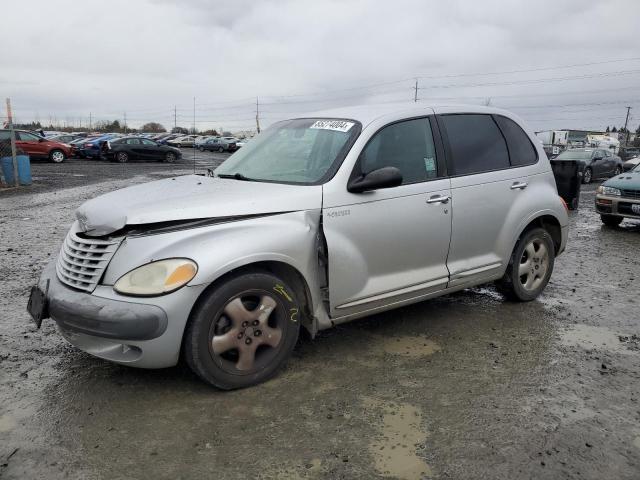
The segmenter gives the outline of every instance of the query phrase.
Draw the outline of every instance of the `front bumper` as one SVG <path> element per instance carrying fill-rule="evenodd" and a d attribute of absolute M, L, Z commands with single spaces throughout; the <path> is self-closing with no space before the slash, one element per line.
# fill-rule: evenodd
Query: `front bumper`
<path fill-rule="evenodd" d="M 597 212 L 604 215 L 611 215 L 637 219 L 640 219 L 640 214 L 633 212 L 632 205 L 640 205 L 640 198 L 632 198 L 626 197 L 596 194 L 595 203 L 595 207 Z"/>
<path fill-rule="evenodd" d="M 114 292 L 112 287 L 99 285 L 93 293 L 77 291 L 61 283 L 57 278 L 54 259 L 44 270 L 38 282 L 39 289 L 47 292 L 48 313 L 57 324 L 61 334 L 69 342 L 78 348 L 94 356 L 118 363 L 143 368 L 163 368 L 175 365 L 179 357 L 183 333 L 193 305 L 206 285 L 186 287 L 165 296 L 143 298 L 125 297 Z"/>

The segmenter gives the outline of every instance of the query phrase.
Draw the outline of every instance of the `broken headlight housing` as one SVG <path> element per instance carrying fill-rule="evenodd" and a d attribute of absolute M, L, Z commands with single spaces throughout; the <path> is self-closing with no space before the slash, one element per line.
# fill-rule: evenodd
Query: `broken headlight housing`
<path fill-rule="evenodd" d="M 117 292 L 124 295 L 139 296 L 156 296 L 170 293 L 184 286 L 195 277 L 198 267 L 194 261 L 184 258 L 173 258 L 152 262 L 136 268 L 122 276 L 115 284 L 113 288 Z"/>

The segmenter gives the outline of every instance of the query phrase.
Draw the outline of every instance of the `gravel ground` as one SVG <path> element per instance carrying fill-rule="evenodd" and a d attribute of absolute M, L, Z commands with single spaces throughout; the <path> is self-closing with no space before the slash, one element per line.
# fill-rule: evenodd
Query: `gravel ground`
<path fill-rule="evenodd" d="M 572 213 L 568 251 L 558 259 L 552 280 L 542 297 L 528 304 L 506 303 L 492 287 L 476 288 L 354 322 L 321 333 L 314 341 L 302 339 L 286 369 L 275 379 L 257 387 L 224 393 L 205 386 L 183 366 L 157 371 L 137 370 L 100 361 L 64 343 L 49 320 L 37 331 L 25 311 L 28 291 L 46 262 L 55 255 L 73 218 L 73 210 L 87 198 L 135 183 L 193 171 L 189 152 L 180 164 L 110 164 L 105 162 L 71 161 L 62 165 L 34 164 L 35 187 L 0 192 L 0 478 L 100 479 L 151 478 L 260 478 L 361 479 L 386 478 L 521 479 L 640 479 L 640 319 L 638 315 L 640 224 L 625 221 L 618 230 L 603 227 L 593 209 L 594 185 L 584 189 L 580 211 Z M 201 172 L 216 165 L 224 156 L 198 154 L 195 167 Z"/>

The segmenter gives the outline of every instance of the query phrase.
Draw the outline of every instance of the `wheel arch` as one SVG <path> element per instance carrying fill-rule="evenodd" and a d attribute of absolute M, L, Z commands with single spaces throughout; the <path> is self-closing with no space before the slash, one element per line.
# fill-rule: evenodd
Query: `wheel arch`
<path fill-rule="evenodd" d="M 543 228 L 549 233 L 553 241 L 556 256 L 562 247 L 562 227 L 558 218 L 551 214 L 544 214 L 529 220 L 528 222 L 521 230 L 518 234 L 515 242 L 514 243 L 514 248 L 517 243 L 525 233 L 535 228 Z"/>

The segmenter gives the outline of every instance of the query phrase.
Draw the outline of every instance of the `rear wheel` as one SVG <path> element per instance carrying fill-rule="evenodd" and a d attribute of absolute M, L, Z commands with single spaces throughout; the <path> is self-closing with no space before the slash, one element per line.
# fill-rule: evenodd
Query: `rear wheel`
<path fill-rule="evenodd" d="M 116 160 L 120 163 L 125 163 L 127 162 L 129 158 L 127 153 L 125 152 L 117 152 L 116 156 Z"/>
<path fill-rule="evenodd" d="M 589 167 L 588 167 L 584 170 L 583 177 L 583 182 L 584 184 L 588 184 L 592 181 L 593 173 L 591 168 Z"/>
<path fill-rule="evenodd" d="M 187 362 L 193 371 L 209 384 L 226 390 L 250 386 L 264 381 L 276 374 L 290 356 L 297 341 L 299 332 L 299 306 L 293 290 L 281 279 L 269 273 L 255 272 L 232 277 L 209 293 L 195 309 L 185 333 L 184 354 Z"/>
<path fill-rule="evenodd" d="M 200 145 L 199 150 L 200 152 L 204 152 L 205 150 L 205 148 L 201 146 Z"/>
<path fill-rule="evenodd" d="M 616 166 L 615 170 L 614 171 L 614 176 L 620 175 L 622 172 L 622 168 L 620 166 Z"/>
<path fill-rule="evenodd" d="M 64 152 L 56 149 L 57 150 L 52 150 L 49 155 L 50 160 L 54 163 L 62 163 L 65 159 L 66 158 Z"/>
<path fill-rule="evenodd" d="M 607 226 L 612 227 L 618 227 L 623 220 L 623 217 L 616 216 L 612 215 L 601 215 L 601 221 Z"/>
<path fill-rule="evenodd" d="M 172 152 L 168 152 L 165 157 L 165 161 L 168 163 L 174 163 L 176 160 L 176 154 Z"/>
<path fill-rule="evenodd" d="M 508 267 L 502 279 L 497 282 L 497 287 L 507 298 L 517 301 L 530 301 L 536 298 L 545 288 L 553 270 L 555 255 L 555 249 L 552 238 L 544 228 L 535 228 L 524 233 L 514 248 Z"/>
<path fill-rule="evenodd" d="M 223 153 L 225 149 L 223 149 L 225 148 L 221 146 L 218 148 L 218 152 Z"/>

